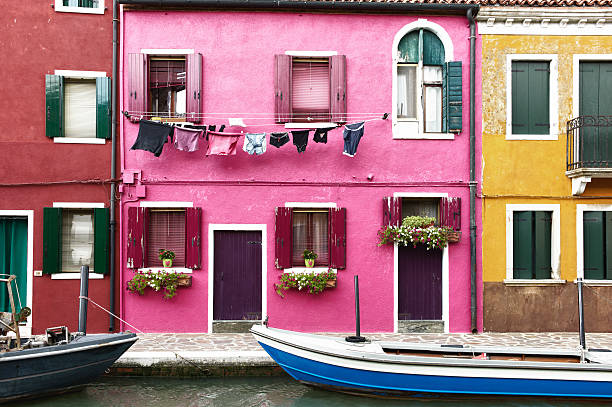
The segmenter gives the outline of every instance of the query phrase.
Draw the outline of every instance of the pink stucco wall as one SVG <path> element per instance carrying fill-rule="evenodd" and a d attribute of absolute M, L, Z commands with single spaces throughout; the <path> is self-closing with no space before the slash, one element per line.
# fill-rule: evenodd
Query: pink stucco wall
<path fill-rule="evenodd" d="M 376 233 L 382 221 L 382 197 L 400 193 L 445 193 L 462 198 L 462 240 L 449 248 L 449 325 L 451 331 L 470 331 L 469 188 L 469 86 L 469 32 L 466 17 L 314 14 L 306 13 L 184 12 L 123 11 L 122 16 L 122 101 L 127 93 L 127 54 L 147 49 L 193 49 L 204 56 L 204 111 L 225 119 L 206 119 L 207 124 L 224 124 L 227 117 L 244 117 L 250 132 L 279 131 L 282 127 L 273 124 L 274 55 L 290 50 L 332 50 L 347 56 L 347 94 L 349 114 L 392 112 L 392 45 L 395 34 L 405 25 L 421 17 L 443 26 L 453 40 L 455 60 L 463 60 L 463 131 L 452 140 L 393 140 L 391 133 L 392 120 L 368 122 L 355 158 L 343 156 L 342 129 L 331 131 L 328 144 L 309 143 L 305 153 L 299 155 L 290 143 L 279 149 L 268 146 L 268 152 L 261 156 L 250 156 L 241 151 L 233 157 L 206 157 L 204 149 L 194 153 L 178 152 L 168 145 L 159 159 L 147 152 L 129 150 L 137 135 L 138 126 L 126 120 L 121 121 L 122 169 L 141 170 L 147 189 L 146 201 L 187 201 L 203 208 L 203 269 L 193 273 L 193 287 L 180 291 L 176 298 L 166 302 L 153 292 L 141 297 L 123 291 L 121 309 L 125 319 L 142 330 L 156 332 L 206 332 L 208 321 L 208 232 L 210 224 L 266 224 L 267 313 L 272 326 L 305 331 L 351 331 L 354 327 L 353 275 L 358 274 L 360 279 L 362 332 L 392 331 L 394 324 L 394 263 L 392 247 L 377 247 Z M 280 273 L 274 266 L 274 206 L 284 206 L 285 202 L 332 202 L 347 209 L 347 268 L 339 273 L 338 287 L 316 297 L 289 291 L 283 300 L 272 289 Z M 121 264 L 125 265 L 127 207 L 139 204 L 124 193 L 121 211 Z M 132 273 L 122 267 L 122 285 Z"/>

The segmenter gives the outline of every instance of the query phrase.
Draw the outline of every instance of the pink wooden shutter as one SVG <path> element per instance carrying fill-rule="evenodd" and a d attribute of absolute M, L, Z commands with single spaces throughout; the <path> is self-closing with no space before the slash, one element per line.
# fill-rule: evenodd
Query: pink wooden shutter
<path fill-rule="evenodd" d="M 457 197 L 453 197 L 449 198 L 441 198 L 440 205 L 440 226 L 449 226 L 458 232 L 461 228 L 461 198 Z"/>
<path fill-rule="evenodd" d="M 187 78 L 186 91 L 187 95 L 186 110 L 187 114 L 186 115 L 187 120 L 196 123 L 200 123 L 201 121 L 202 106 L 203 102 L 202 85 L 202 68 L 203 62 L 202 55 L 198 53 L 187 55 Z"/>
<path fill-rule="evenodd" d="M 288 55 L 280 54 L 275 55 L 275 115 L 277 123 L 283 123 L 291 121 L 291 111 L 292 107 L 291 100 L 291 93 L 292 57 Z"/>
<path fill-rule="evenodd" d="M 128 222 L 127 245 L 127 267 L 130 268 L 135 269 L 143 267 L 144 251 L 144 236 L 145 214 L 145 208 L 133 207 L 128 207 Z"/>
<path fill-rule="evenodd" d="M 330 110 L 332 122 L 346 122 L 347 105 L 346 96 L 346 56 L 343 55 L 330 56 L 330 70 L 331 74 L 330 81 Z"/>
<path fill-rule="evenodd" d="M 140 118 L 147 110 L 147 69 L 146 62 L 148 57 L 144 54 L 137 53 L 133 54 L 129 54 L 128 61 L 128 68 L 129 72 L 128 83 L 128 91 L 129 91 L 127 107 L 128 112 L 133 116 L 133 121 Z"/>
<path fill-rule="evenodd" d="M 185 247 L 186 267 L 193 269 L 201 269 L 201 208 L 185 208 Z"/>
<path fill-rule="evenodd" d="M 340 269 L 346 269 L 346 208 L 329 208 L 329 235 L 330 243 L 329 241 L 330 259 L 330 267 Z"/>
<path fill-rule="evenodd" d="M 289 268 L 292 266 L 292 247 L 291 243 L 292 233 L 292 208 L 278 207 L 275 210 L 275 264 L 278 269 Z"/>
<path fill-rule="evenodd" d="M 401 226 L 401 198 L 397 197 L 383 197 L 383 219 L 382 226 Z"/>

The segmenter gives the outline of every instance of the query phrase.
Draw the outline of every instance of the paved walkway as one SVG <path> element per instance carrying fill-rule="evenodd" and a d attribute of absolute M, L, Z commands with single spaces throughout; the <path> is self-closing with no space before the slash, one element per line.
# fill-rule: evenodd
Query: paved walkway
<path fill-rule="evenodd" d="M 133 347 L 121 357 L 111 370 L 112 375 L 181 376 L 273 375 L 282 374 L 281 370 L 257 343 L 250 333 L 229 334 L 165 334 L 138 334 L 139 339 Z M 579 344 L 578 333 L 483 333 L 475 335 L 469 334 L 403 334 L 381 333 L 363 333 L 367 338 L 387 341 L 420 342 L 473 345 L 516 346 L 555 348 L 577 348 Z M 591 333 L 586 336 L 587 346 L 591 348 L 612 348 L 612 333 Z M 350 334 L 328 334 L 342 337 Z"/>

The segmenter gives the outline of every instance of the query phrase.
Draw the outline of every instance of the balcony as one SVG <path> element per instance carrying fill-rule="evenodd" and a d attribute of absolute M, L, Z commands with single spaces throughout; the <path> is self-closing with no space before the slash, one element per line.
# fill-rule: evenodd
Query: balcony
<path fill-rule="evenodd" d="M 612 178 L 612 116 L 580 116 L 567 121 L 567 145 L 566 158 L 567 162 L 566 175 L 572 179 L 572 195 L 581 195 L 584 191 L 586 185 L 593 178 Z"/>

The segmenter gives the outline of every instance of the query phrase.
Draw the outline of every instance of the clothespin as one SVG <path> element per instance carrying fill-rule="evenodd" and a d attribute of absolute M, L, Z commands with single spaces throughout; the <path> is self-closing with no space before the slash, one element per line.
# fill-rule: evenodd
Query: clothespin
<path fill-rule="evenodd" d="M 382 119 L 382 120 L 386 120 L 388 117 L 389 113 L 384 113 Z"/>

